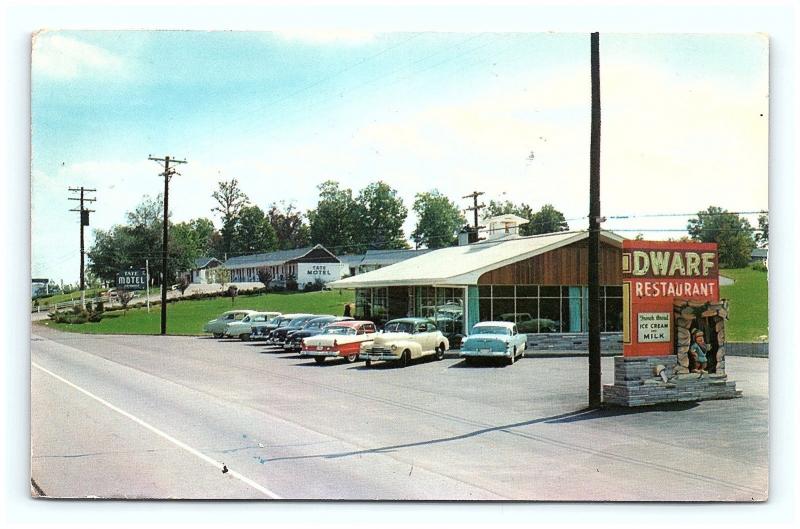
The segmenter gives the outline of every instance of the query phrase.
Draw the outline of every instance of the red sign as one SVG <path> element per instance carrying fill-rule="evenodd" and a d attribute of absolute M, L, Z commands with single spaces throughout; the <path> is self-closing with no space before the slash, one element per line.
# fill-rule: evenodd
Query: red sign
<path fill-rule="evenodd" d="M 719 301 L 719 289 L 717 247 L 716 243 L 695 243 L 625 240 L 623 244 L 622 264 L 623 280 L 623 356 L 650 356 L 674 354 L 675 331 L 673 317 L 673 302 L 675 298 L 703 301 Z"/>

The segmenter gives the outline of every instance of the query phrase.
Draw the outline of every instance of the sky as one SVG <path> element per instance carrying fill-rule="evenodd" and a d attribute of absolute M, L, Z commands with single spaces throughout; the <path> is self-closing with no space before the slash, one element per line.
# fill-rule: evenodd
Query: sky
<path fill-rule="evenodd" d="M 79 270 L 79 223 L 68 187 L 97 188 L 91 229 L 85 230 L 89 249 L 93 230 L 120 224 L 145 195 L 154 196 L 163 189 L 162 169 L 147 157 L 168 155 L 187 160 L 169 186 L 173 222 L 208 216 L 219 226 L 211 195 L 220 180 L 236 178 L 252 203 L 266 210 L 272 202 L 286 201 L 305 211 L 316 206 L 318 184 L 331 178 L 356 191 L 380 179 L 397 189 L 410 213 L 405 228 L 409 236 L 416 222 L 411 209 L 415 193 L 437 189 L 467 208 L 461 197 L 475 190 L 484 191 L 483 201 L 508 199 L 538 208 L 549 203 L 565 214 L 572 229 L 585 228 L 588 205 L 590 103 L 589 35 L 565 33 L 448 33 L 120 31 L 55 31 L 38 33 L 33 41 L 31 113 L 32 117 L 32 275 L 76 284 Z M 768 128 L 768 39 L 758 34 L 602 34 L 600 38 L 602 128 L 601 153 L 601 198 L 604 227 L 631 238 L 641 231 L 650 240 L 681 236 L 689 216 L 642 216 L 691 213 L 716 205 L 735 212 L 767 210 Z"/>

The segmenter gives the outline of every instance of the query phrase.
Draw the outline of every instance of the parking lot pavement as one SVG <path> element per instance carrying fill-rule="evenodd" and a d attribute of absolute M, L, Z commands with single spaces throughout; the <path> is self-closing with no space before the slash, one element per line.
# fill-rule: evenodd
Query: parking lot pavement
<path fill-rule="evenodd" d="M 69 335 L 35 325 L 32 332 L 32 473 L 43 494 L 52 496 L 373 499 L 606 500 L 765 500 L 768 477 L 767 359 L 728 357 L 728 371 L 744 394 L 744 398 L 637 409 L 586 410 L 588 370 L 586 358 L 524 358 L 508 368 L 489 362 L 472 367 L 451 356 L 442 361 L 418 361 L 403 369 L 386 364 L 365 365 L 330 361 L 324 365 L 256 342 L 187 337 Z M 613 382 L 613 359 L 603 358 L 603 383 Z M 230 472 L 220 472 L 223 461 Z"/>

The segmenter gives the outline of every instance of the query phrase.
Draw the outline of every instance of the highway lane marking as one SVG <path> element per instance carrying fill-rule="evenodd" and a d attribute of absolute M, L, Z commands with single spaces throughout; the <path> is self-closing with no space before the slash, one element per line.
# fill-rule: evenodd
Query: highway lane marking
<path fill-rule="evenodd" d="M 224 464 L 206 455 L 194 448 L 162 431 L 139 418 L 125 411 L 43 367 L 34 362 L 30 362 L 32 366 L 73 388 L 152 432 L 173 444 L 213 466 L 221 472 Z M 228 474 L 255 489 L 271 499 L 283 499 L 282 497 L 256 482 L 234 470 L 229 469 Z"/>

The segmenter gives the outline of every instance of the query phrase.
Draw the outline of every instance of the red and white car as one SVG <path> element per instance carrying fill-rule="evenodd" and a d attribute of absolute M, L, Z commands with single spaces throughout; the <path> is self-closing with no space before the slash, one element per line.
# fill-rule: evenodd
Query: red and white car
<path fill-rule="evenodd" d="M 342 321 L 329 324 L 321 334 L 303 339 L 300 355 L 313 357 L 318 364 L 323 364 L 328 357 L 341 357 L 346 358 L 348 362 L 354 362 L 358 357 L 362 346 L 371 345 L 377 331 L 373 322 L 356 320 L 352 321 Z"/>

